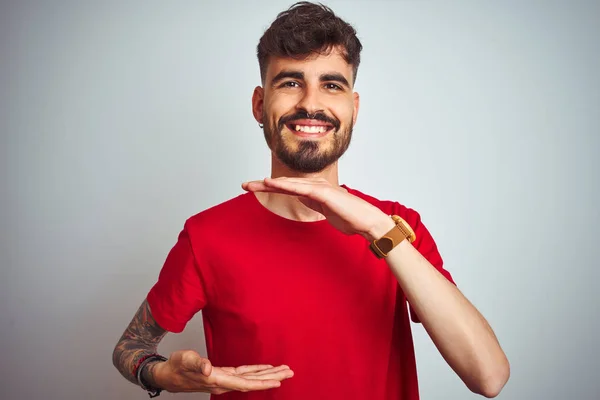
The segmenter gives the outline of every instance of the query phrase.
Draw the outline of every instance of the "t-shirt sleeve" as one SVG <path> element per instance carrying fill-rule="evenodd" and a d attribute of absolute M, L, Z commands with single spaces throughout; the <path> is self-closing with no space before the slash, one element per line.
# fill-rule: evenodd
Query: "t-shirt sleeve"
<path fill-rule="evenodd" d="M 180 233 L 176 243 L 170 251 L 161 270 L 157 281 L 147 294 L 147 300 L 154 318 L 163 329 L 171 332 L 180 333 L 195 314 L 201 310 L 207 303 L 207 299 L 200 269 L 196 261 L 187 226 Z"/>
<path fill-rule="evenodd" d="M 426 226 L 422 223 L 420 215 L 415 210 L 410 210 L 410 216 L 412 217 L 407 220 L 415 232 L 416 238 L 415 242 L 413 242 L 413 246 L 445 277 L 453 284 L 455 283 L 450 273 L 444 269 L 443 260 L 439 252 L 435 241 Z M 410 304 L 409 305 L 411 320 L 416 323 L 420 323 L 421 321 Z"/>

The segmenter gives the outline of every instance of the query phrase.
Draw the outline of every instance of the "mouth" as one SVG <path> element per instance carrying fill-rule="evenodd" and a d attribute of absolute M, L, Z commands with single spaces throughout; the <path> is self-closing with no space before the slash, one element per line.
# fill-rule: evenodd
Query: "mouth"
<path fill-rule="evenodd" d="M 317 138 L 322 137 L 326 135 L 330 132 L 334 130 L 334 125 L 324 122 L 315 120 L 305 120 L 301 121 L 292 121 L 284 125 L 293 133 L 298 136 L 308 138 Z"/>

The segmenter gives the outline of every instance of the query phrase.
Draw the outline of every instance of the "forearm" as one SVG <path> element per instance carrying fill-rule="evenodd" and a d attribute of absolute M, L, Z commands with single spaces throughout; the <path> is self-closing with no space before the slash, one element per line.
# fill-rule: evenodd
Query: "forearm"
<path fill-rule="evenodd" d="M 132 339 L 122 337 L 115 348 L 113 355 L 113 364 L 124 377 L 131 382 L 137 385 L 138 384 L 137 377 L 132 373 L 139 360 L 143 357 L 150 354 L 156 353 L 158 347 L 135 341 Z M 145 368 L 146 373 L 150 368 Z M 147 379 L 151 377 L 143 376 Z"/>
<path fill-rule="evenodd" d="M 450 282 L 425 259 L 406 239 L 390 252 L 386 260 L 414 311 L 443 357 L 465 383 L 470 390 L 488 397 L 495 397 L 508 378 L 509 370 L 508 362 L 491 328 L 485 319 L 460 291 L 455 285 Z M 381 224 L 383 233 L 376 232 L 381 236 L 391 228 L 389 222 Z"/>
<path fill-rule="evenodd" d="M 153 319 L 146 301 L 145 300 L 118 342 L 113 352 L 113 363 L 122 376 L 134 384 L 138 384 L 137 378 L 133 372 L 135 367 L 140 359 L 146 355 L 156 353 L 158 345 L 166 333 Z M 144 382 L 153 383 L 153 377 L 152 375 L 156 362 L 154 362 L 144 369 Z"/>

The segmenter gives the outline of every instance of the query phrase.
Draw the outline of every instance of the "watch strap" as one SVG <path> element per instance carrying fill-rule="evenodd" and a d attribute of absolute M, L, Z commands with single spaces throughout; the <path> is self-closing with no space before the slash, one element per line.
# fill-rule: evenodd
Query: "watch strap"
<path fill-rule="evenodd" d="M 385 258 L 391 250 L 404 240 L 408 240 L 412 243 L 416 238 L 414 231 L 406 221 L 397 215 L 390 216 L 394 220 L 395 226 L 390 231 L 380 238 L 375 240 L 371 243 L 370 248 L 375 255 L 379 258 Z"/>

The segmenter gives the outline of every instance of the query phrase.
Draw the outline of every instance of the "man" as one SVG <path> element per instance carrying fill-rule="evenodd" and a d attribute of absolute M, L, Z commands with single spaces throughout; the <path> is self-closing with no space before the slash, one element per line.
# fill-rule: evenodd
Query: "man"
<path fill-rule="evenodd" d="M 263 128 L 265 139 L 272 152 L 272 177 L 243 184 L 244 193 L 188 219 L 151 290 L 115 348 L 112 361 L 123 376 L 157 396 L 162 389 L 171 392 L 210 392 L 224 399 L 419 399 L 410 320 L 422 324 L 442 355 L 471 391 L 487 397 L 497 396 L 509 377 L 509 364 L 488 323 L 457 288 L 443 265 L 434 241 L 417 212 L 393 201 L 381 201 L 338 183 L 338 160 L 348 148 L 359 107 L 359 95 L 353 91 L 362 47 L 353 28 L 324 6 L 302 2 L 281 13 L 259 41 L 258 50 L 262 86 L 255 89 L 252 99 L 254 117 Z M 192 351 L 176 351 L 167 358 L 156 353 L 158 344 L 167 332 L 181 332 L 189 320 L 202 309 L 207 347 L 207 358 Z"/>

